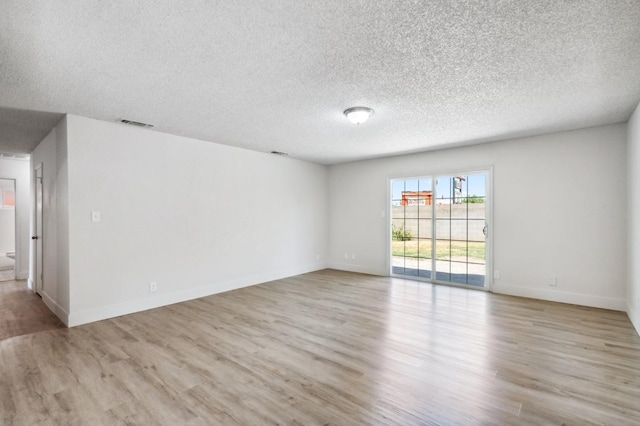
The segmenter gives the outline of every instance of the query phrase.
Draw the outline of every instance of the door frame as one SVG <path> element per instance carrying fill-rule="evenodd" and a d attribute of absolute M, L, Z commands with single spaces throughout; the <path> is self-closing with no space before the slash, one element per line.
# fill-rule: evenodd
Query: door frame
<path fill-rule="evenodd" d="M 34 274 L 33 281 L 33 291 L 41 296 L 44 286 L 43 280 L 44 272 L 44 208 L 44 201 L 43 168 L 43 164 L 41 163 L 34 168 L 34 202 L 33 206 L 34 218 L 34 231 L 31 237 L 31 241 L 34 242 L 33 253 L 33 269 Z M 40 210 L 38 213 L 38 197 L 40 197 Z M 38 228 L 38 222 L 40 225 Z"/>
<path fill-rule="evenodd" d="M 425 173 L 418 176 L 404 176 L 400 175 L 387 177 L 387 206 L 386 210 L 388 219 L 385 223 L 386 240 L 386 264 L 387 276 L 412 280 L 429 282 L 435 284 L 466 288 L 484 291 L 491 291 L 493 286 L 493 253 L 494 219 L 493 209 L 494 203 L 493 178 L 494 170 L 493 166 L 483 166 L 454 171 L 441 171 L 430 173 Z M 427 280 L 416 277 L 401 276 L 392 274 L 392 226 L 393 216 L 392 199 L 393 201 L 392 181 L 397 180 L 406 180 L 426 178 L 436 179 L 443 176 L 458 176 L 471 175 L 474 174 L 486 174 L 486 208 L 485 212 L 486 214 L 487 230 L 485 252 L 485 286 L 481 288 L 476 286 L 454 283 L 438 281 L 433 279 Z"/>

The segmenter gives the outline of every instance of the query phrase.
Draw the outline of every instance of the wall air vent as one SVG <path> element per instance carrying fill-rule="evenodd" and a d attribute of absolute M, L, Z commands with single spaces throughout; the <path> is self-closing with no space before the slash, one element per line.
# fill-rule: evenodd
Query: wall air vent
<path fill-rule="evenodd" d="M 135 121 L 124 119 L 119 120 L 121 123 L 139 127 L 150 128 L 154 127 L 154 125 L 149 124 Z"/>
<path fill-rule="evenodd" d="M 289 154 L 284 152 L 276 151 L 272 151 L 269 153 L 281 156 L 289 156 Z"/>

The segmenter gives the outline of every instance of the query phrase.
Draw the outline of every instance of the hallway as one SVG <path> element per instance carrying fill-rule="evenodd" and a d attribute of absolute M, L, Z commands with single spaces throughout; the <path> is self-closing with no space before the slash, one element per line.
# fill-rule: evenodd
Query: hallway
<path fill-rule="evenodd" d="M 40 297 L 29 289 L 25 280 L 13 280 L 0 282 L 0 341 L 11 337 L 34 333 L 42 331 L 65 328 L 64 324 L 48 309 Z"/>

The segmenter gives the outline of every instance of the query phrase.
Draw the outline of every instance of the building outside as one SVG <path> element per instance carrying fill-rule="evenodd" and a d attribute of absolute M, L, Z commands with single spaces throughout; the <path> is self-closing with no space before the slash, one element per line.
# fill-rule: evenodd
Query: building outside
<path fill-rule="evenodd" d="M 433 201 L 433 196 L 432 191 L 402 191 L 402 197 L 401 206 L 419 206 L 432 205 Z"/>

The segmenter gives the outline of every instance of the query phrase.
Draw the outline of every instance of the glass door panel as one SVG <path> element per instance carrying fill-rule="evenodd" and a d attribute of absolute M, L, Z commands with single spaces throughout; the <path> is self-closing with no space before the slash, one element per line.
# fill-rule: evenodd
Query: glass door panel
<path fill-rule="evenodd" d="M 432 261 L 431 257 L 432 251 L 432 215 L 433 191 L 432 178 L 421 178 L 419 179 L 396 180 L 392 181 L 392 230 L 391 247 L 392 257 L 391 262 L 393 274 L 402 275 L 426 279 L 431 279 Z"/>

